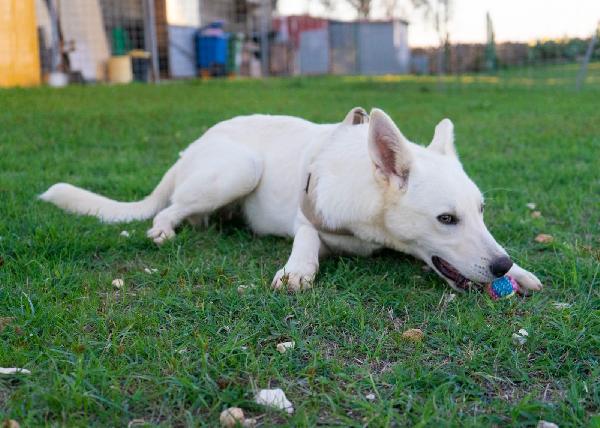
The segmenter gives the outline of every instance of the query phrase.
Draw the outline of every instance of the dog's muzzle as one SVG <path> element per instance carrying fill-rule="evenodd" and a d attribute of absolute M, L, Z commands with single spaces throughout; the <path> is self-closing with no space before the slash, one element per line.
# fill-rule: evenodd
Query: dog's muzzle
<path fill-rule="evenodd" d="M 431 260 L 436 269 L 445 277 L 449 279 L 459 288 L 463 290 L 468 290 L 474 283 L 461 274 L 461 273 L 448 262 L 441 258 L 437 256 L 433 256 Z"/>

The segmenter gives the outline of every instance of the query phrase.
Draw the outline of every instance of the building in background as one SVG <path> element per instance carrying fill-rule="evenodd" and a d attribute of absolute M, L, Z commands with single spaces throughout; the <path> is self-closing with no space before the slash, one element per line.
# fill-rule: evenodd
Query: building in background
<path fill-rule="evenodd" d="M 293 63 L 287 67 L 291 74 L 331 74 L 344 75 L 353 74 L 374 75 L 407 73 L 410 69 L 410 51 L 408 43 L 408 22 L 403 20 L 377 21 L 334 21 L 307 16 L 287 16 L 274 19 L 273 28 L 276 32 L 276 43 L 286 43 L 293 52 L 290 59 Z"/>

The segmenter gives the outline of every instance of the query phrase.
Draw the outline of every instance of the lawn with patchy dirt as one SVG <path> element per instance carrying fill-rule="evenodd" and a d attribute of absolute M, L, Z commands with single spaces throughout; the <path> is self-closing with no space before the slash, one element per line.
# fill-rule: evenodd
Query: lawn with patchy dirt
<path fill-rule="evenodd" d="M 25 367 L 31 375 L 0 376 L 0 421 L 13 418 L 23 426 L 126 426 L 130 423 L 151 426 L 216 426 L 222 409 L 236 405 L 262 426 L 534 426 L 542 419 L 566 426 L 599 426 L 600 277 L 600 85 L 592 84 L 576 93 L 570 85 L 496 79 L 449 80 L 442 85 L 431 78 L 323 78 L 246 81 L 177 82 L 157 85 L 103 86 L 0 90 L 0 367 Z M 207 229 L 183 226 L 174 240 L 159 248 L 144 236 L 150 221 L 108 226 L 92 218 L 71 216 L 35 198 L 50 185 L 62 180 L 122 200 L 136 200 L 150 192 L 181 150 L 216 122 L 237 115 L 259 112 L 300 116 L 319 122 L 337 122 L 355 105 L 384 108 L 412 141 L 429 143 L 436 122 L 449 116 L 455 124 L 457 146 L 466 170 L 485 193 L 487 226 L 520 265 L 538 274 L 546 289 L 530 297 L 494 302 L 485 294 L 475 292 L 450 299 L 450 288 L 417 260 L 389 251 L 372 258 L 333 257 L 323 261 L 314 289 L 294 295 L 269 289 L 273 274 L 285 263 L 292 243 L 284 239 L 255 237 L 240 222 L 213 221 Z M 256 388 L 281 387 L 295 406 L 293 415 L 266 409 L 253 402 Z M 415 327 L 425 333 L 422 342 L 406 341 L 401 333 Z M 513 343 L 512 335 L 523 327 L 530 334 L 523 346 Z M 282 341 L 295 341 L 295 348 L 281 355 L 275 346 Z M 541 233 L 552 235 L 553 242 L 539 244 L 534 238 Z M 124 279 L 122 288 L 110 284 L 116 278 Z"/>

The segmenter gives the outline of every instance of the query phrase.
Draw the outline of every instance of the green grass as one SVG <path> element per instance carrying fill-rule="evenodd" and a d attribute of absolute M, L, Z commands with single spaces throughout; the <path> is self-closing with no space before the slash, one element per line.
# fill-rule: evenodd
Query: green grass
<path fill-rule="evenodd" d="M 291 426 L 535 426 L 540 418 L 566 426 L 599 426 L 600 390 L 599 218 L 600 200 L 600 89 L 592 85 L 579 94 L 564 85 L 507 85 L 497 81 L 458 84 L 450 81 L 441 92 L 431 79 L 407 79 L 317 78 L 284 80 L 83 87 L 0 90 L 0 317 L 15 318 L 0 331 L 0 367 L 28 367 L 31 376 L 0 377 L 0 421 L 10 417 L 25 426 L 125 426 L 136 418 L 158 426 L 215 426 L 222 409 L 237 405 L 265 426 L 279 424 Z M 255 237 L 240 224 L 214 223 L 205 231 L 183 226 L 175 240 L 158 249 L 144 236 L 150 221 L 107 226 L 92 218 L 74 217 L 36 200 L 36 195 L 56 181 L 66 181 L 127 201 L 146 196 L 184 147 L 214 123 L 236 115 L 257 112 L 297 115 L 320 122 L 338 121 L 355 105 L 383 107 L 414 142 L 429 142 L 436 122 L 448 115 L 455 123 L 458 148 L 467 171 L 487 195 L 486 221 L 493 234 L 523 266 L 537 273 L 547 287 L 535 296 L 494 303 L 484 294 L 466 294 L 445 305 L 442 298 L 451 290 L 413 258 L 390 252 L 368 259 L 335 257 L 324 261 L 314 289 L 297 294 L 270 291 L 269 282 L 288 256 L 292 244 L 284 239 Z M 297 409 L 291 417 L 253 404 L 253 388 L 282 387 Z M 420 328 L 426 333 L 422 344 L 403 342 L 401 333 L 407 328 Z M 529 340 L 522 348 L 512 344 L 511 335 L 521 327 L 529 330 Z M 281 356 L 274 346 L 284 340 L 296 340 L 296 350 Z M 533 238 L 540 232 L 555 236 L 553 244 L 537 244 Z M 525 205 L 535 201 L 543 216 L 534 220 Z M 121 291 L 110 285 L 118 276 L 126 281 Z M 236 290 L 242 283 L 255 285 L 242 295 Z M 570 303 L 567 309 L 555 309 L 554 302 Z M 122 229 L 132 233 L 129 239 L 118 236 Z M 154 275 L 143 272 L 145 267 L 159 269 Z"/>

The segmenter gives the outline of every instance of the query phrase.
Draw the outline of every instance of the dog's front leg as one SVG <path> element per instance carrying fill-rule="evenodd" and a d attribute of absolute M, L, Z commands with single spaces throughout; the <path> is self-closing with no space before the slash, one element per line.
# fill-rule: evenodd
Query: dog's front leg
<path fill-rule="evenodd" d="M 303 289 L 310 288 L 317 272 L 319 265 L 319 256 L 326 250 L 320 239 L 317 230 L 310 225 L 302 225 L 297 231 L 294 238 L 292 252 L 285 266 L 276 273 L 272 283 L 273 288 L 278 289 L 286 285 L 289 291 L 297 291 Z"/>
<path fill-rule="evenodd" d="M 542 289 L 542 284 L 540 280 L 532 273 L 522 268 L 515 263 L 514 263 L 511 268 L 508 272 L 508 275 L 512 276 L 518 283 L 524 292 L 533 291 L 538 291 Z"/>

